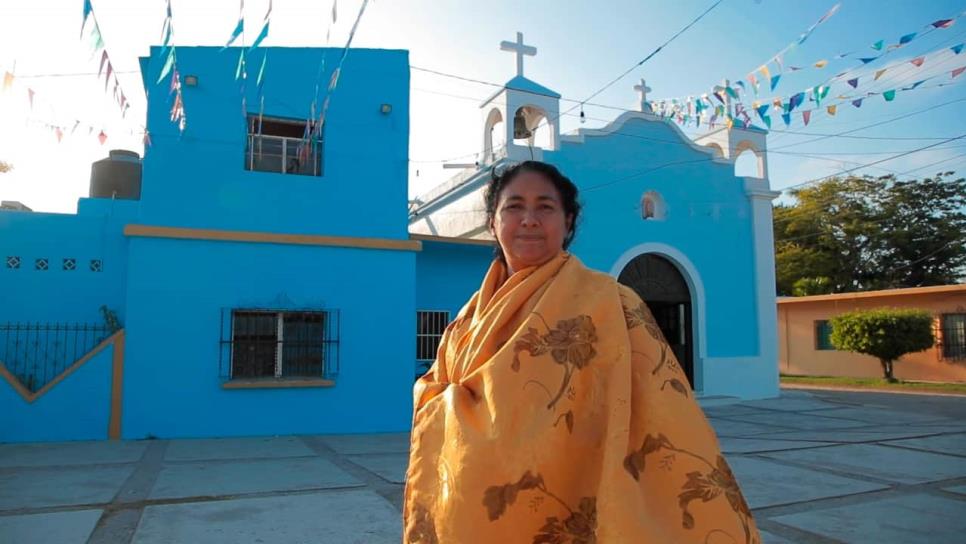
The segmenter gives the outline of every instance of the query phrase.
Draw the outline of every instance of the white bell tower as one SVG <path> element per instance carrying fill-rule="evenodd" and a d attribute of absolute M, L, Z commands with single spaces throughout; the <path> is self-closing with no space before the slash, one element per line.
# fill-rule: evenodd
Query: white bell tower
<path fill-rule="evenodd" d="M 516 58 L 516 76 L 506 83 L 504 87 L 486 100 L 480 105 L 483 121 L 483 139 L 481 164 L 490 164 L 503 156 L 515 160 L 524 160 L 532 157 L 538 160 L 542 157 L 542 149 L 533 147 L 535 134 L 538 129 L 549 130 L 549 142 L 547 150 L 558 150 L 560 138 L 559 117 L 559 94 L 524 77 L 524 56 L 536 56 L 536 47 L 524 44 L 522 32 L 516 32 L 516 42 L 503 41 L 500 45 L 501 50 L 514 53 Z M 502 122 L 502 137 L 505 146 L 494 145 L 494 129 Z"/>

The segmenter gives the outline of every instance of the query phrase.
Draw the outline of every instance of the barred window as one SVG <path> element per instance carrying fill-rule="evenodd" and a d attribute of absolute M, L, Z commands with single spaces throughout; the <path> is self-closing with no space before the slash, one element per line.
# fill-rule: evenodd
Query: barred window
<path fill-rule="evenodd" d="M 318 311 L 290 311 L 240 310 L 231 311 L 230 378 L 276 378 L 299 377 L 324 377 L 334 373 L 329 355 L 331 346 L 339 341 L 333 337 L 330 312 Z"/>
<path fill-rule="evenodd" d="M 316 131 L 316 124 L 311 121 L 249 115 L 245 162 L 245 170 L 314 176 L 322 176 L 322 144 L 321 131 Z"/>
<path fill-rule="evenodd" d="M 417 326 L 416 337 L 417 341 L 416 354 L 417 361 L 434 361 L 444 331 L 449 322 L 449 312 L 445 311 L 417 311 Z"/>
<path fill-rule="evenodd" d="M 827 320 L 817 320 L 815 323 L 815 349 L 818 350 L 836 350 L 835 349 L 831 342 L 830 337 L 832 329 L 830 322 Z"/>
<path fill-rule="evenodd" d="M 954 313 L 941 315 L 942 359 L 955 360 L 966 359 L 966 313 Z"/>

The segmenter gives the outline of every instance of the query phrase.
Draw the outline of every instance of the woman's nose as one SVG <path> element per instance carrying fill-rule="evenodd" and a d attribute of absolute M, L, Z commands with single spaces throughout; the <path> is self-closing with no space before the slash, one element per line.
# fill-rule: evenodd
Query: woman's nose
<path fill-rule="evenodd" d="M 536 226 L 539 222 L 537 218 L 536 212 L 531 210 L 527 210 L 523 212 L 522 221 L 522 225 L 527 226 Z"/>

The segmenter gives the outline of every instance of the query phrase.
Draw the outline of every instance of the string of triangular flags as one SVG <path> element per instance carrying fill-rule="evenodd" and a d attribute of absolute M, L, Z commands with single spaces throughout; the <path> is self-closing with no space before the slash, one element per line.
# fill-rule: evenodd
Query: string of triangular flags
<path fill-rule="evenodd" d="M 954 24 L 956 20 L 964 16 L 966 12 L 962 12 L 954 17 L 941 19 L 926 25 L 917 31 L 904 34 L 898 38 L 897 42 L 886 46 L 886 40 L 880 39 L 870 45 L 871 49 L 879 53 L 871 56 L 860 50 L 847 51 L 800 66 L 790 64 L 786 67 L 783 61 L 784 51 L 777 54 L 765 63 L 745 76 L 748 83 L 747 88 L 744 81 L 739 79 L 738 85 L 744 90 L 749 87 L 757 96 L 761 83 L 766 83 L 770 91 L 774 91 L 778 85 L 782 75 L 809 69 L 823 69 L 829 65 L 831 61 L 849 58 L 855 58 L 864 66 L 911 43 L 914 39 L 923 37 L 937 30 L 949 28 Z M 845 73 L 839 73 L 836 78 L 842 77 Z M 838 5 L 830 12 L 834 13 Z M 756 78 L 756 74 L 760 75 L 761 79 Z M 823 21 L 830 15 L 826 14 Z M 771 68 L 778 68 L 776 72 Z"/>
<path fill-rule="evenodd" d="M 324 125 L 331 98 L 338 85 L 339 79 L 359 24 L 368 4 L 369 0 L 363 0 L 356 18 L 352 26 L 345 45 L 342 50 L 338 65 L 332 73 L 321 108 L 321 113 L 315 126 L 316 136 L 320 135 Z M 333 23 L 336 16 L 335 6 L 333 12 Z"/>
<path fill-rule="evenodd" d="M 791 95 L 786 102 L 779 96 L 766 101 L 754 101 L 752 107 L 764 124 L 770 128 L 771 120 L 767 113 L 771 107 L 781 111 L 781 117 L 787 127 L 791 122 L 791 113 L 805 102 L 806 98 L 815 103 L 815 107 L 801 111 L 803 121 L 806 126 L 811 118 L 812 112 L 822 110 L 822 103 L 831 89 L 830 81 Z M 918 88 L 934 88 L 949 85 L 951 81 L 927 87 L 921 87 L 925 82 L 948 76 L 953 80 L 964 71 L 959 68 L 920 79 L 908 85 L 899 85 L 879 91 L 866 91 L 849 95 L 841 94 L 835 98 L 841 102 L 825 105 L 825 112 L 832 117 L 837 113 L 837 106 L 850 103 L 855 107 L 860 107 L 865 99 L 872 96 L 882 95 L 886 102 L 892 102 L 898 92 L 914 90 Z M 898 61 L 878 71 L 872 81 L 864 80 L 868 83 L 875 83 L 886 71 L 910 63 L 918 69 L 925 63 L 925 59 L 946 54 L 948 49 L 944 48 L 909 60 Z M 859 77 L 847 80 L 848 85 L 857 91 L 861 83 Z M 954 56 L 962 52 L 962 47 L 955 46 L 951 49 Z"/>
<path fill-rule="evenodd" d="M 869 64 L 883 58 L 910 43 L 915 39 L 923 37 L 937 30 L 949 28 L 960 18 L 964 16 L 966 11 L 951 18 L 937 20 L 925 26 L 923 30 L 902 35 L 895 44 L 885 46 L 885 40 L 880 39 L 869 46 L 876 51 L 882 51 L 877 56 L 863 56 L 857 57 L 861 64 L 854 68 L 841 72 L 830 78 L 825 83 L 830 84 L 837 81 L 847 81 L 854 78 L 848 77 Z M 830 62 L 826 59 L 822 59 L 809 65 L 818 69 L 826 67 Z M 833 60 L 841 59 L 856 55 L 865 54 L 860 52 L 854 52 L 836 55 Z M 769 89 L 773 91 L 781 74 L 774 77 Z M 793 72 L 805 69 L 797 66 L 789 66 L 788 71 Z M 883 70 L 877 72 L 876 80 L 882 76 Z M 922 59 L 917 58 L 912 60 L 914 64 L 918 61 L 921 65 Z M 756 97 L 759 89 L 755 85 L 754 89 Z M 959 45 L 954 47 L 963 47 Z"/>
<path fill-rule="evenodd" d="M 313 99 L 310 108 L 310 114 L 305 129 L 304 139 L 308 139 L 317 140 L 321 133 L 321 125 L 317 126 L 313 125 L 319 113 L 319 105 L 321 77 L 325 71 L 327 56 L 326 52 L 329 47 L 332 27 L 336 24 L 338 15 L 337 4 L 337 0 L 333 0 L 330 20 L 326 30 L 325 46 L 322 52 L 316 78 Z"/>
<path fill-rule="evenodd" d="M 722 106 L 728 97 L 741 102 L 741 95 L 752 93 L 758 98 L 761 81 L 767 82 L 769 89 L 773 92 L 784 72 L 794 72 L 804 69 L 797 66 L 785 66 L 782 60 L 783 54 L 805 42 L 818 26 L 825 22 L 838 11 L 840 4 L 836 4 L 824 15 L 794 41 L 773 56 L 756 70 L 748 74 L 744 80 L 739 79 L 733 85 L 726 79 L 724 85 L 717 85 L 708 93 L 703 93 L 697 97 L 693 96 L 675 98 L 649 103 L 654 111 L 670 111 L 674 114 L 680 113 L 681 108 L 689 102 L 693 102 L 699 114 L 706 110 L 713 112 L 712 117 L 716 114 L 720 117 L 726 116 L 728 112 L 721 112 L 709 98 L 715 97 Z M 941 19 L 927 25 L 921 31 L 905 34 L 899 38 L 897 43 L 886 47 L 884 52 L 875 57 L 863 57 L 859 59 L 862 63 L 858 68 L 862 68 L 871 62 L 879 59 L 906 45 L 916 38 L 924 36 L 935 30 L 950 28 L 956 20 L 966 15 L 965 11 L 953 17 Z M 849 76 L 854 75 L 855 69 L 836 74 L 818 86 L 828 86 L 837 81 L 846 81 L 855 88 L 858 84 L 858 78 Z M 870 46 L 876 50 L 882 50 L 886 40 L 879 40 Z M 828 65 L 828 61 L 824 59 L 812 64 L 819 69 Z M 922 56 L 909 61 L 920 67 L 925 60 Z M 957 54 L 964 48 L 962 43 L 949 48 Z M 857 53 L 853 52 L 836 55 L 835 59 L 845 58 Z M 772 63 L 778 67 L 779 73 L 773 75 L 769 67 Z M 875 80 L 879 79 L 888 68 L 876 71 Z M 762 80 L 757 79 L 755 73 L 761 73 Z"/>
<path fill-rule="evenodd" d="M 104 145 L 108 139 L 108 132 L 102 125 L 81 120 L 75 118 L 71 123 L 65 124 L 53 123 L 48 121 L 35 119 L 28 117 L 25 123 L 49 130 L 59 144 L 65 137 L 74 135 L 80 130 L 86 130 L 88 136 L 96 136 L 100 145 Z M 46 102 L 52 106 L 52 102 L 46 100 L 44 95 L 28 87 L 25 87 L 30 113 L 38 110 L 38 103 Z M 9 78 L 5 77 L 2 88 L 3 93 L 13 92 L 13 88 L 18 85 L 13 77 Z M 131 136 L 147 135 L 142 126 L 142 130 L 127 129 L 126 133 Z M 117 135 L 117 130 L 111 132 Z M 13 74 L 9 70 L 7 74 Z"/>
<path fill-rule="evenodd" d="M 685 99 L 668 99 L 649 102 L 652 110 L 662 117 L 672 117 L 685 125 L 693 119 L 699 127 L 702 120 L 706 120 L 713 127 L 718 118 L 741 117 L 747 125 L 751 122 L 741 98 L 742 94 L 738 86 L 732 86 L 726 79 L 722 85 L 715 86 L 711 92 L 697 97 L 690 96 Z M 780 96 L 769 99 L 755 99 L 751 108 L 759 113 L 759 118 L 770 128 L 770 119 L 762 118 L 771 103 L 784 110 L 784 114 L 789 114 L 804 102 L 805 96 L 810 96 L 810 100 L 820 104 L 827 94 L 832 84 L 843 80 L 855 90 L 860 86 L 861 81 L 876 82 L 888 71 L 909 64 L 919 68 L 926 64 L 927 59 L 951 51 L 955 55 L 961 54 L 965 45 L 962 43 L 924 54 L 910 60 L 903 60 L 877 70 L 870 81 L 860 77 L 844 78 L 834 77 L 798 93 L 791 94 L 786 103 Z M 882 94 L 888 102 L 893 99 L 897 90 L 910 90 L 918 87 L 927 81 L 945 75 L 947 72 L 917 81 L 907 87 L 887 90 L 881 93 L 867 93 L 863 95 L 847 97 L 849 101 L 856 101 L 859 105 L 864 97 Z M 948 72 L 952 80 L 964 71 L 957 68 Z M 718 100 L 718 105 L 712 101 L 711 96 Z M 710 116 L 703 113 L 709 111 Z"/>
<path fill-rule="evenodd" d="M 80 33 L 82 38 L 86 28 L 90 27 L 89 38 L 91 45 L 91 52 L 92 58 L 100 50 L 101 54 L 98 77 L 104 76 L 104 90 L 107 91 L 113 81 L 112 95 L 120 110 L 123 118 L 130 106 L 130 104 L 120 84 L 106 48 L 100 28 L 90 0 L 84 0 L 82 23 Z"/>
<path fill-rule="evenodd" d="M 174 96 L 170 113 L 170 120 L 177 124 L 180 132 L 184 132 L 186 125 L 186 118 L 179 69 L 178 71 L 176 47 L 173 43 L 174 30 L 171 4 L 171 0 L 166 0 L 166 15 L 162 29 L 162 44 L 159 57 L 166 59 L 156 83 L 163 81 L 170 73 L 171 79 L 169 90 L 169 96 Z M 145 137 L 145 144 L 150 146 L 150 137 L 146 132 Z"/>
<path fill-rule="evenodd" d="M 239 58 L 234 79 L 240 82 L 240 90 L 242 107 L 241 111 L 246 123 L 248 123 L 247 90 L 247 57 L 269 36 L 271 17 L 274 3 L 270 0 L 264 17 L 262 27 L 257 37 L 250 47 L 246 47 L 243 36 L 244 30 L 244 0 L 240 0 L 239 19 L 229 39 L 222 50 L 226 50 L 242 36 L 242 45 L 239 49 Z M 259 103 L 259 110 L 257 134 L 261 134 L 264 110 L 264 98 L 263 89 L 265 70 L 267 63 L 267 49 L 262 54 L 262 59 L 256 80 L 257 99 Z M 261 156 L 262 142 L 260 138 L 257 151 Z"/>
<path fill-rule="evenodd" d="M 815 108 L 799 109 L 804 125 L 808 125 L 814 112 L 823 110 L 830 116 L 835 116 L 840 105 L 849 104 L 859 109 L 866 98 L 881 95 L 886 102 L 893 102 L 899 92 L 936 88 L 951 85 L 956 82 L 950 81 L 924 86 L 926 82 L 939 78 L 948 77 L 952 80 L 966 72 L 966 65 L 960 67 L 916 81 L 910 84 L 882 91 L 868 91 L 858 94 L 836 96 L 837 102 L 822 106 L 822 101 L 826 99 L 831 87 L 826 85 L 819 85 L 807 90 L 792 94 L 786 101 L 779 97 L 766 101 L 758 100 L 752 103 L 752 110 L 766 127 L 771 128 L 772 120 L 768 113 L 773 108 L 778 112 L 787 127 L 792 123 L 791 115 L 807 100 L 816 104 Z M 707 104 L 700 98 L 696 101 L 689 101 L 682 103 L 673 98 L 669 103 L 659 102 L 652 103 L 652 109 L 655 114 L 669 121 L 674 121 L 685 126 L 694 121 L 696 126 L 700 126 L 702 119 L 706 118 L 703 112 L 710 109 L 713 113 L 706 122 L 713 129 L 719 119 L 724 119 L 725 126 L 742 128 L 752 126 L 752 120 L 744 104 L 740 102 L 734 103 L 734 111 L 732 115 L 730 100 L 716 106 Z"/>

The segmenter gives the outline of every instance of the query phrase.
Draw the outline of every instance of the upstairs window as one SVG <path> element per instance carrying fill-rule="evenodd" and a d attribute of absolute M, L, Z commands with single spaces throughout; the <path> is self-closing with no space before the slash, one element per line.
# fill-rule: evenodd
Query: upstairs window
<path fill-rule="evenodd" d="M 322 176 L 322 137 L 316 134 L 315 123 L 310 121 L 249 115 L 248 120 L 248 131 L 245 158 L 245 170 L 314 176 Z"/>

